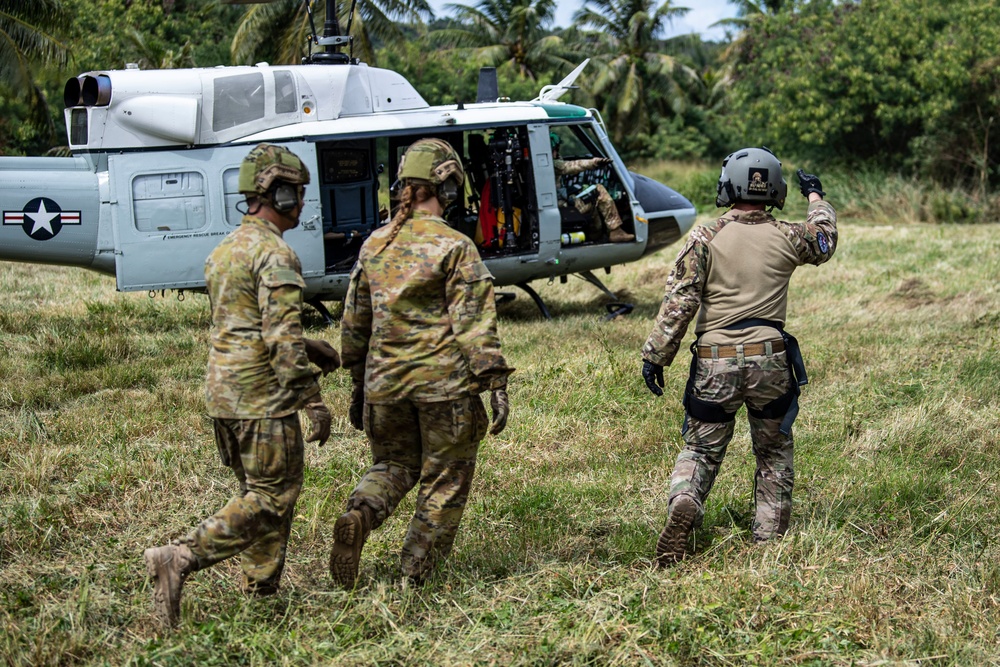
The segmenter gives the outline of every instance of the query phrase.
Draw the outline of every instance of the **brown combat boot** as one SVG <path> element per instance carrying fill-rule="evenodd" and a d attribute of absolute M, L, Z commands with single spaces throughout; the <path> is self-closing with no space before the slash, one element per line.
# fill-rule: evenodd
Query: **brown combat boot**
<path fill-rule="evenodd" d="M 670 511 L 666 525 L 661 533 L 656 546 L 656 563 L 662 567 L 667 567 L 676 563 L 683 559 L 686 553 L 687 541 L 697 516 L 697 506 L 693 498 L 686 495 L 679 495 Z"/>
<path fill-rule="evenodd" d="M 163 627 L 170 628 L 176 625 L 180 616 L 180 604 L 182 588 L 188 574 L 196 569 L 197 560 L 187 545 L 168 545 L 146 549 L 144 555 L 148 575 L 153 583 L 153 601 L 154 613 Z"/>
<path fill-rule="evenodd" d="M 331 576 L 338 585 L 348 589 L 353 588 L 358 577 L 361 554 L 365 542 L 371 530 L 372 522 L 372 511 L 368 506 L 363 506 L 359 509 L 352 509 L 340 516 L 334 526 L 334 544 L 331 551 L 329 566 Z"/>
<path fill-rule="evenodd" d="M 622 243 L 634 241 L 635 236 L 626 232 L 622 227 L 617 227 L 609 231 L 609 242 L 614 243 Z"/>

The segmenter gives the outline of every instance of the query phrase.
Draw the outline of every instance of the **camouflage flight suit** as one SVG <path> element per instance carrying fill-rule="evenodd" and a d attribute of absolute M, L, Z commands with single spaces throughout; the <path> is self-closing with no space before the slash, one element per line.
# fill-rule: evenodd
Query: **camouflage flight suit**
<path fill-rule="evenodd" d="M 306 354 L 301 319 L 303 281 L 299 259 L 272 223 L 250 215 L 244 216 L 241 226 L 222 241 L 207 259 L 205 269 L 213 322 L 206 386 L 207 409 L 214 422 L 216 440 L 222 463 L 232 469 L 240 483 L 240 494 L 181 540 L 196 556 L 198 570 L 240 553 L 247 591 L 261 593 L 273 592 L 280 582 L 295 504 L 303 483 L 303 440 L 297 411 L 321 391 Z"/>
<path fill-rule="evenodd" d="M 733 330 L 725 328 L 751 318 L 785 324 L 788 282 L 794 269 L 803 264 L 824 264 L 834 253 L 838 238 L 835 209 L 826 201 L 811 202 L 806 223 L 796 224 L 778 221 L 768 212 L 731 210 L 716 221 L 694 228 L 668 279 L 665 297 L 653 330 L 643 348 L 643 358 L 663 367 L 672 363 L 690 322 L 698 312 L 695 372 L 691 385 L 692 395 L 724 414 L 718 422 L 702 421 L 687 412 L 684 444 L 671 477 L 670 508 L 682 494 L 693 499 L 697 507 L 696 526 L 704 516 L 704 502 L 716 477 L 733 434 L 736 411 L 746 402 L 756 464 L 754 538 L 761 541 L 785 534 L 789 524 L 794 476 L 792 431 L 781 433 L 782 416 L 769 415 L 765 408 L 792 388 L 789 363 L 780 331 L 768 326 L 749 326 Z"/>
<path fill-rule="evenodd" d="M 373 515 L 372 530 L 383 523 L 410 489 L 419 483 L 416 510 L 403 543 L 401 563 L 404 575 L 419 580 L 450 552 L 470 491 L 479 443 L 487 432 L 489 421 L 478 393 L 504 385 L 511 371 L 500 352 L 492 279 L 471 239 L 447 226 L 442 219 L 416 210 L 387 247 L 379 252 L 392 232 L 393 224 L 375 231 L 363 246 L 351 275 L 342 324 L 342 361 L 356 382 L 364 382 L 365 400 L 363 420 L 374 461 L 348 499 L 347 511 L 368 507 Z"/>
<path fill-rule="evenodd" d="M 573 198 L 573 205 L 582 215 L 591 215 L 596 207 L 608 231 L 622 227 L 622 221 L 614 202 L 604 185 L 595 183 L 597 194 L 596 203 L 583 200 L 579 198 Z M 598 168 L 602 164 L 603 158 L 597 158 L 574 160 L 564 160 L 556 157 L 553 161 L 554 170 L 556 177 L 557 195 L 560 202 L 568 202 L 570 198 L 566 188 L 562 184 L 562 177 L 575 175 L 580 173 Z"/>

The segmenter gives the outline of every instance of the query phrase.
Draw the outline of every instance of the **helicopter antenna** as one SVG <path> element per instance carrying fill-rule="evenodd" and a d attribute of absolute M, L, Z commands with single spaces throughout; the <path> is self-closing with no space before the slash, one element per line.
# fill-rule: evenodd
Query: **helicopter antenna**
<path fill-rule="evenodd" d="M 309 41 L 309 52 L 306 59 L 311 59 L 312 53 L 312 48 L 313 44 L 318 44 L 318 38 L 314 20 L 314 16 L 312 6 L 309 0 L 303 0 L 306 9 L 311 32 L 311 38 Z"/>
<path fill-rule="evenodd" d="M 352 0 L 351 8 L 348 23 L 347 30 L 347 34 L 350 39 L 353 20 L 357 3 L 357 0 Z M 352 60 L 353 60 L 353 39 L 351 39 L 349 49 L 349 53 Z"/>
<path fill-rule="evenodd" d="M 541 102 L 553 102 L 559 99 L 564 93 L 577 88 L 574 84 L 576 80 L 589 62 L 590 58 L 587 58 L 568 75 L 557 84 L 543 86 L 538 96 L 532 101 Z"/>

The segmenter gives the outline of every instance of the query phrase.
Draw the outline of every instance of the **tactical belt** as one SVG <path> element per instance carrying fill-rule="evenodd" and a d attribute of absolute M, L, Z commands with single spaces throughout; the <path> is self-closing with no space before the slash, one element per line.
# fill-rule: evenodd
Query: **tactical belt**
<path fill-rule="evenodd" d="M 772 327 L 780 332 L 783 340 L 771 342 L 772 352 L 786 350 L 791 382 L 789 391 L 763 406 L 760 410 L 747 407 L 751 416 L 761 419 L 773 419 L 783 417 L 779 430 L 784 435 L 788 436 L 798 413 L 798 397 L 800 393 L 800 386 L 809 383 L 797 339 L 783 330 L 783 326 L 780 322 L 758 318 L 748 318 L 722 328 L 726 330 L 733 330 L 761 326 Z M 719 404 L 706 401 L 694 396 L 694 384 L 698 358 L 712 358 L 712 346 L 699 346 L 691 344 L 692 362 L 683 401 L 686 412 L 682 432 L 687 432 L 689 416 L 708 423 L 724 423 L 732 421 L 735 417 L 735 412 L 727 412 Z M 742 345 L 744 356 L 754 356 L 748 350 L 756 347 L 765 348 L 767 343 Z M 719 358 L 723 357 L 721 351 L 726 348 L 733 349 L 734 353 L 726 357 L 734 357 L 737 346 L 718 346 Z M 709 352 L 707 357 L 702 356 L 705 349 Z M 763 349 L 756 354 L 765 353 Z M 697 332 L 699 337 L 704 332 Z"/>
<path fill-rule="evenodd" d="M 778 340 L 765 343 L 757 343 L 738 345 L 700 346 L 696 347 L 697 357 L 704 359 L 708 359 L 733 358 L 738 357 L 741 350 L 743 356 L 755 356 L 778 353 L 785 350 L 785 344 L 783 340 Z M 767 350 L 770 345 L 770 351 Z"/>

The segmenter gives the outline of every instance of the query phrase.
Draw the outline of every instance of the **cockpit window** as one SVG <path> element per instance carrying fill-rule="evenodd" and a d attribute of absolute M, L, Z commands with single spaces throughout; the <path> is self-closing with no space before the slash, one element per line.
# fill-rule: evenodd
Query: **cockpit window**
<path fill-rule="evenodd" d="M 574 125 L 551 126 L 550 133 L 558 136 L 558 147 L 562 158 L 591 156 L 596 157 L 603 156 L 603 152 L 599 149 L 600 144 L 592 129 L 588 126 Z"/>
<path fill-rule="evenodd" d="M 275 114 L 290 113 L 296 111 L 296 102 L 294 78 L 291 72 L 278 70 L 274 72 L 275 94 Z"/>
<path fill-rule="evenodd" d="M 213 131 L 217 132 L 263 118 L 265 114 L 265 100 L 263 73 L 250 73 L 218 78 L 214 82 Z"/>

